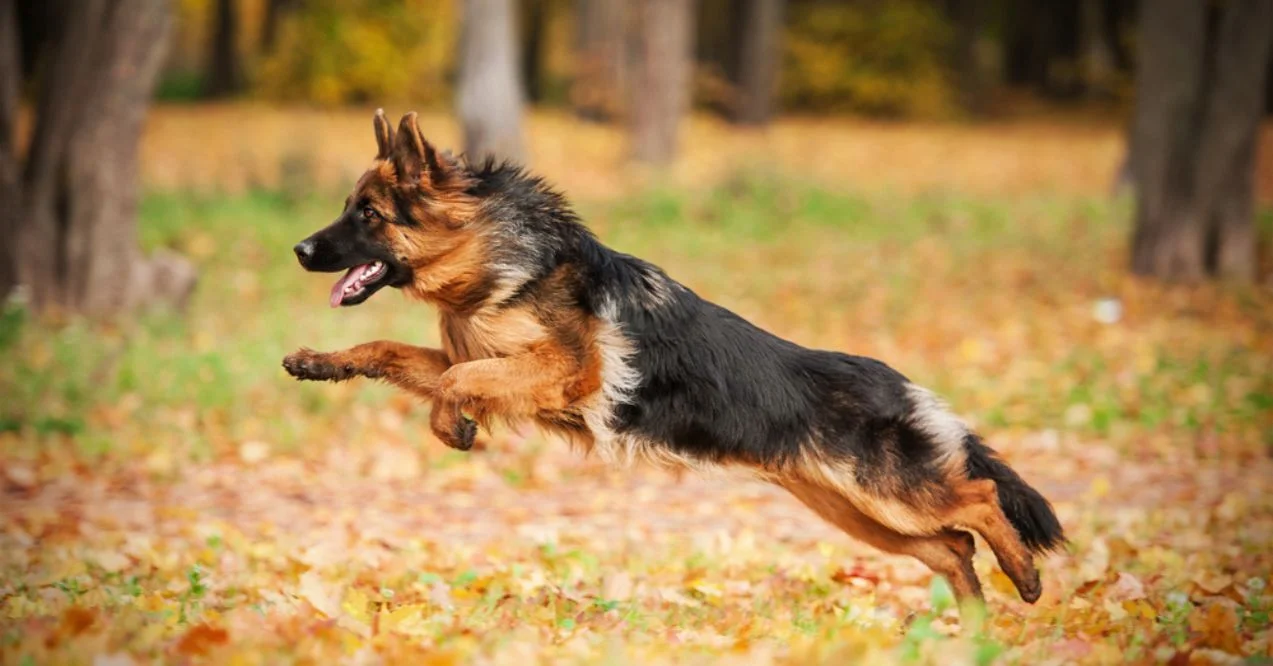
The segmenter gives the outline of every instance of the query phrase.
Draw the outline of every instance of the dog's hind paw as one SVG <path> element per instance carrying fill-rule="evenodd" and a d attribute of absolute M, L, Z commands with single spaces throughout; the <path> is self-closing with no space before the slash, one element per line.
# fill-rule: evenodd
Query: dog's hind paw
<path fill-rule="evenodd" d="M 285 370 L 296 379 L 316 381 L 338 381 L 350 378 L 355 374 L 353 366 L 333 364 L 331 355 L 304 348 L 285 357 L 282 363 Z"/>

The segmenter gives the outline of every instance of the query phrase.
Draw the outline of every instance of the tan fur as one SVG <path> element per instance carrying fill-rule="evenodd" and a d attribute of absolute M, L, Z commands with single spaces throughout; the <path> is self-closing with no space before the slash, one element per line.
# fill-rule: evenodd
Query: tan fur
<path fill-rule="evenodd" d="M 876 521 L 901 534 L 916 536 L 931 535 L 941 531 L 945 526 L 941 512 L 948 504 L 943 497 L 935 496 L 925 497 L 922 489 L 908 489 L 909 502 L 881 496 L 858 485 L 855 480 L 854 471 L 849 461 L 826 459 L 818 453 L 821 447 L 811 446 L 805 448 L 796 466 L 795 475 L 803 480 L 837 492 L 860 511 Z"/>
<path fill-rule="evenodd" d="M 951 529 L 942 529 L 930 535 L 920 536 L 901 534 L 875 521 L 840 493 L 815 483 L 789 478 L 781 484 L 798 499 L 815 512 L 853 537 L 886 552 L 913 556 L 949 581 L 959 601 L 982 598 L 982 590 L 972 565 L 972 556 L 975 548 L 971 535 Z"/>
<path fill-rule="evenodd" d="M 1039 575 L 1029 551 L 1022 542 L 1018 533 L 1008 520 L 999 503 L 997 488 L 994 481 L 987 479 L 965 480 L 958 488 L 960 501 L 947 512 L 945 519 L 948 523 L 974 530 L 982 536 L 990 546 L 1003 570 L 1013 581 L 1023 599 L 1033 603 L 1041 592 Z"/>

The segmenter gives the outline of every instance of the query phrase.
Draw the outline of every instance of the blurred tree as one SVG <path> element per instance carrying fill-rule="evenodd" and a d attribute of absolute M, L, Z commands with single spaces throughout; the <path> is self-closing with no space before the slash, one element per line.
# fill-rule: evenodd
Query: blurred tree
<path fill-rule="evenodd" d="M 952 54 L 952 61 L 958 84 L 959 105 L 969 114 L 979 115 L 985 112 L 987 103 L 986 97 L 990 82 L 983 69 L 978 54 L 978 45 L 989 8 L 985 0 L 946 0 L 946 10 L 955 27 Z"/>
<path fill-rule="evenodd" d="M 287 14 L 296 10 L 301 6 L 303 0 L 266 0 L 265 12 L 261 30 L 261 51 L 267 54 L 273 52 L 276 47 L 280 23 Z"/>
<path fill-rule="evenodd" d="M 1079 4 L 1074 0 L 1016 0 L 1008 5 L 1007 30 L 1005 47 L 1006 73 L 1008 82 L 1014 85 L 1027 87 L 1052 98 L 1074 97 L 1083 91 L 1079 68 L 1080 25 Z"/>
<path fill-rule="evenodd" d="M 675 154 L 681 120 L 688 110 L 690 99 L 690 77 L 692 65 L 693 0 L 646 0 L 637 4 L 633 40 L 633 71 L 630 80 L 630 117 L 634 158 L 640 161 L 657 164 L 669 163 Z"/>
<path fill-rule="evenodd" d="M 445 0 L 306 0 L 279 27 L 276 48 L 261 61 L 253 81 L 259 93 L 270 98 L 333 105 L 353 103 L 384 105 L 390 102 L 407 101 L 416 106 L 445 104 L 452 99 L 452 83 L 449 79 L 457 53 L 457 2 Z"/>
<path fill-rule="evenodd" d="M 781 59 L 781 48 L 783 0 L 741 0 L 741 24 L 739 32 L 734 37 L 738 52 L 737 73 L 738 96 L 733 116 L 735 121 L 742 124 L 762 124 L 769 121 L 774 111 L 774 103 Z"/>
<path fill-rule="evenodd" d="M 0 246 L 0 306 L 12 290 L 17 280 L 15 245 L 16 227 L 21 211 L 21 180 L 16 131 L 20 93 L 19 85 L 23 78 L 22 52 L 18 38 L 18 18 L 16 0 L 0 0 L 0 201 L 5 202 L 0 208 L 0 238 L 6 239 Z"/>
<path fill-rule="evenodd" d="M 7 189 L 5 211 L 12 241 L 4 244 L 11 275 L 28 290 L 32 305 L 39 310 L 70 310 L 98 314 L 118 313 L 154 301 L 182 304 L 194 283 L 194 270 L 181 258 L 165 253 L 144 260 L 136 243 L 136 153 L 145 113 L 161 62 L 170 23 L 170 0 L 54 0 L 55 9 L 43 12 L 15 12 L 14 0 L 0 2 L 0 90 L 0 177 Z M 23 165 L 16 151 L 15 107 L 21 78 L 10 75 L 19 69 L 20 42 L 40 36 L 35 80 L 34 129 Z"/>
<path fill-rule="evenodd" d="M 622 116 L 626 101 L 624 97 L 629 71 L 626 43 L 628 35 L 627 24 L 627 7 L 624 0 L 577 0 L 575 5 L 576 47 L 574 79 L 570 91 L 571 103 L 576 114 L 583 119 L 598 121 L 611 120 Z"/>
<path fill-rule="evenodd" d="M 472 157 L 477 159 L 488 156 L 519 161 L 525 158 L 522 138 L 523 87 L 519 79 L 518 54 L 512 0 L 464 0 L 459 57 L 459 79 L 457 85 L 457 108 L 464 131 L 464 150 Z"/>
<path fill-rule="evenodd" d="M 1254 157 L 1264 87 L 1273 40 L 1273 4 L 1267 0 L 1233 0 L 1214 6 L 1194 0 L 1157 0 L 1150 11 L 1141 11 L 1136 106 L 1130 140 L 1132 173 L 1138 198 L 1131 265 L 1135 273 L 1171 280 L 1194 280 L 1209 274 L 1246 281 L 1253 279 L 1256 271 L 1255 232 L 1253 225 Z"/>
<path fill-rule="evenodd" d="M 802 2 L 791 6 L 781 90 L 785 107 L 834 112 L 849 111 L 887 117 L 938 117 L 950 115 L 955 97 L 951 84 L 951 28 L 939 5 L 929 0 L 895 0 L 885 3 Z"/>
<path fill-rule="evenodd" d="M 210 97 L 223 97 L 235 94 L 242 89 L 244 82 L 243 70 L 237 47 L 238 33 L 238 14 L 235 0 L 213 0 L 210 4 L 210 8 L 213 13 L 206 67 L 204 94 Z"/>
<path fill-rule="evenodd" d="M 549 0 L 524 0 L 520 5 L 523 19 L 522 23 L 524 34 L 520 42 L 522 46 L 521 64 L 526 98 L 532 105 L 543 101 L 544 89 L 544 61 L 544 40 L 547 29 L 547 22 L 549 11 Z"/>
<path fill-rule="evenodd" d="M 1082 0 L 1080 8 L 1080 40 L 1081 46 L 1080 67 L 1083 83 L 1089 95 L 1108 96 L 1113 93 L 1115 68 L 1113 47 L 1110 43 L 1105 17 L 1106 11 L 1105 6 L 1109 4 L 1106 0 Z"/>

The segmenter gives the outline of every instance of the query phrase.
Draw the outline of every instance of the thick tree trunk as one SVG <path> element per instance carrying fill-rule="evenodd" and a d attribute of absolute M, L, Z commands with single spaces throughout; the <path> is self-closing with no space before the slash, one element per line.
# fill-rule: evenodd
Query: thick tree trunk
<path fill-rule="evenodd" d="M 235 0 L 212 0 L 212 34 L 210 39 L 205 82 L 205 93 L 210 97 L 222 97 L 235 94 L 241 89 L 243 82 L 243 72 L 237 49 L 238 18 Z"/>
<path fill-rule="evenodd" d="M 1233 0 L 1226 5 L 1219 29 L 1212 90 L 1206 102 L 1196 180 L 1194 204 L 1209 234 L 1207 264 L 1209 271 L 1223 277 L 1246 281 L 1254 280 L 1256 269 L 1256 236 L 1254 228 L 1254 186 L 1255 148 L 1263 108 L 1262 91 L 1268 76 L 1270 51 L 1273 46 L 1273 4 L 1266 0 Z"/>
<path fill-rule="evenodd" d="M 16 284 L 15 226 L 21 210 L 20 169 L 16 138 L 19 86 L 22 76 L 21 49 L 18 38 L 18 23 L 16 0 L 0 0 L 0 238 L 5 239 L 0 244 L 0 309 Z"/>
<path fill-rule="evenodd" d="M 1132 141 L 1137 199 L 1136 227 L 1133 239 L 1132 268 L 1137 273 L 1169 280 L 1195 280 L 1211 273 L 1249 281 L 1255 274 L 1255 235 L 1252 227 L 1254 151 L 1270 48 L 1273 44 L 1273 5 L 1264 0 L 1234 0 L 1223 5 L 1216 38 L 1207 40 L 1207 6 L 1192 0 L 1159 0 L 1152 11 L 1142 12 L 1137 101 Z"/>
<path fill-rule="evenodd" d="M 1195 0 L 1159 0 L 1152 11 L 1142 12 L 1139 37 L 1136 106 L 1131 143 L 1132 167 L 1137 196 L 1136 228 L 1134 233 L 1132 267 L 1135 273 L 1170 279 L 1196 279 L 1204 274 L 1202 226 L 1186 211 L 1193 187 L 1191 162 L 1196 150 L 1197 101 L 1202 95 L 1206 42 L 1206 5 Z"/>
<path fill-rule="evenodd" d="M 638 4 L 633 45 L 633 74 L 631 78 L 631 123 L 634 157 L 640 161 L 657 164 L 669 163 L 675 155 L 681 120 L 689 108 L 692 46 L 692 0 L 646 0 Z"/>
<path fill-rule="evenodd" d="M 460 72 L 457 94 L 458 112 L 463 125 L 465 150 L 471 156 L 479 159 L 486 156 L 519 161 L 524 158 L 522 130 L 523 88 L 519 80 L 512 0 L 464 0 L 459 62 Z"/>
<path fill-rule="evenodd" d="M 572 105 L 577 115 L 587 120 L 606 121 L 622 117 L 626 106 L 625 92 L 629 74 L 628 57 L 626 47 L 628 31 L 628 11 L 624 0 L 577 0 L 575 16 L 576 24 L 576 41 L 575 72 L 570 94 Z"/>
<path fill-rule="evenodd" d="M 117 313 L 156 299 L 181 305 L 193 287 L 194 271 L 180 259 L 165 254 L 144 261 L 136 246 L 135 220 L 137 144 L 171 24 L 169 0 L 76 0 L 73 11 L 63 12 L 60 27 L 45 49 L 35 128 L 24 175 L 23 212 L 17 232 L 19 282 L 27 286 L 37 310 L 62 309 L 98 314 Z"/>
<path fill-rule="evenodd" d="M 783 0 L 743 0 L 741 32 L 737 35 L 739 52 L 738 65 L 738 99 L 734 118 L 737 123 L 756 125 L 767 123 L 773 114 L 781 53 L 781 43 Z"/>

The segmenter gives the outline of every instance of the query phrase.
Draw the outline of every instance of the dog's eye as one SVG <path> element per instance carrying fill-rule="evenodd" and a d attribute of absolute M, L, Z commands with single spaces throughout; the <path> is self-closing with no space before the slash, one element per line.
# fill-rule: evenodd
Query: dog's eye
<path fill-rule="evenodd" d="M 374 219 L 379 215 L 373 208 L 369 207 L 364 207 L 362 211 L 362 215 L 364 219 L 369 221 Z"/>

